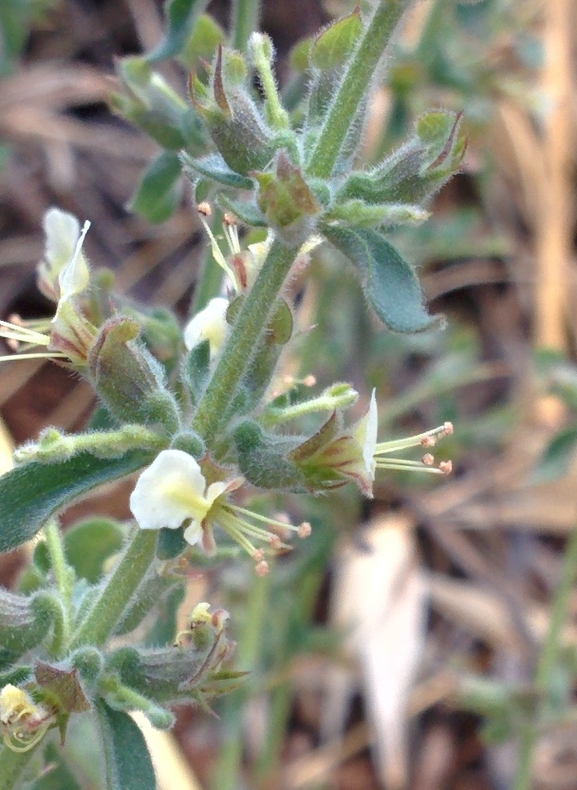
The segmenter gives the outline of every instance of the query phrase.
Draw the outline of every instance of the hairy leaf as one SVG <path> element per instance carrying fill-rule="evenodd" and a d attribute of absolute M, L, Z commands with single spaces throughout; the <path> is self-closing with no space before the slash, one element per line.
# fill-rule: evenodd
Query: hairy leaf
<path fill-rule="evenodd" d="M 323 230 L 325 237 L 361 270 L 365 295 L 380 319 L 393 331 L 407 333 L 421 331 L 435 327 L 440 320 L 430 316 L 423 305 L 423 299 L 418 280 L 412 268 L 380 233 L 370 229 L 348 229 L 326 226 Z"/>
<path fill-rule="evenodd" d="M 147 465 L 153 460 L 155 452 L 132 451 L 119 458 L 99 458 L 87 452 L 80 453 L 72 458 L 49 464 L 31 462 L 10 471 L 0 477 L 0 508 L 3 514 L 0 530 L 0 551 L 7 551 L 20 545 L 34 536 L 49 517 L 74 499 L 101 484 L 127 475 Z"/>
<path fill-rule="evenodd" d="M 106 790 L 156 790 L 156 779 L 150 756 L 142 732 L 127 713 L 114 710 L 103 702 L 97 703 L 98 719 L 103 742 L 106 772 Z"/>

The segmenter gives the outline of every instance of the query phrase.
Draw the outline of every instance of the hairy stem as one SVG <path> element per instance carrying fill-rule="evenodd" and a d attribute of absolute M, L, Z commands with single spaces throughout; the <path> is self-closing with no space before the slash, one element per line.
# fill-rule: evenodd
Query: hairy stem
<path fill-rule="evenodd" d="M 0 790 L 13 790 L 20 785 L 19 781 L 24 770 L 28 764 L 38 745 L 38 744 L 26 751 L 13 751 L 7 746 L 0 747 Z"/>
<path fill-rule="evenodd" d="M 141 530 L 136 527 L 131 539 L 103 589 L 72 639 L 71 647 L 76 648 L 82 645 L 100 646 L 105 643 L 129 604 L 132 597 L 154 560 L 158 535 L 156 530 Z"/>
<path fill-rule="evenodd" d="M 247 43 L 251 33 L 258 29 L 260 17 L 260 0 L 234 0 L 233 4 L 231 20 L 231 46 L 236 49 L 242 52 L 246 51 Z"/>
<path fill-rule="evenodd" d="M 284 246 L 280 241 L 276 240 L 273 244 L 265 262 L 252 288 L 245 298 L 229 337 L 205 392 L 200 400 L 193 421 L 193 427 L 206 441 L 210 441 L 218 431 L 222 417 L 245 371 L 248 363 L 273 313 L 279 295 L 298 252 L 298 248 Z"/>
<path fill-rule="evenodd" d="M 355 51 L 327 113 L 307 169 L 309 175 L 321 178 L 328 178 L 332 173 L 352 122 L 378 67 L 381 58 L 401 17 L 411 4 L 413 0 L 380 0 L 358 46 Z"/>
<path fill-rule="evenodd" d="M 66 649 L 69 638 L 72 612 L 72 594 L 74 574 L 66 559 L 61 531 L 55 518 L 51 518 L 45 528 L 45 537 L 55 583 L 60 596 L 60 600 L 62 604 L 62 618 L 59 629 L 54 625 L 53 650 L 55 657 L 60 658 Z"/>

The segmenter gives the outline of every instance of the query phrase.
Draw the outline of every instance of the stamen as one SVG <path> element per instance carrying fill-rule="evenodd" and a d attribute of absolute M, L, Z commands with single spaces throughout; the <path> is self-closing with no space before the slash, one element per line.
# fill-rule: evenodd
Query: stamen
<path fill-rule="evenodd" d="M 402 459 L 376 459 L 376 468 L 383 469 L 406 471 L 418 471 L 436 474 L 441 474 L 446 475 L 450 473 L 452 469 L 451 461 L 441 462 L 438 467 L 428 466 L 426 461 L 414 461 Z"/>
<path fill-rule="evenodd" d="M 200 206 L 196 208 L 199 212 L 200 220 L 209 238 L 210 243 L 213 256 L 215 260 L 221 267 L 231 280 L 236 291 L 240 290 L 239 289 L 236 276 L 233 270 L 228 264 L 210 227 L 204 217 L 209 215 L 200 210 Z"/>
<path fill-rule="evenodd" d="M 312 528 L 309 522 L 302 522 L 297 529 L 297 534 L 299 538 L 303 539 L 309 537 L 312 533 Z"/>
<path fill-rule="evenodd" d="M 267 562 L 263 560 L 263 561 L 259 562 L 255 568 L 255 573 L 259 576 L 264 576 L 268 574 L 269 572 L 269 567 Z"/>
<path fill-rule="evenodd" d="M 37 353 L 16 353 L 8 355 L 0 356 L 0 362 L 27 359 L 52 359 L 61 358 L 70 359 L 66 354 L 59 352 L 39 352 Z"/>
<path fill-rule="evenodd" d="M 278 520 L 268 517 L 263 516 L 255 512 L 230 503 L 227 506 L 227 507 L 250 518 L 275 526 L 283 530 L 289 530 L 298 532 L 299 527 L 296 527 L 287 520 Z"/>
<path fill-rule="evenodd" d="M 445 422 L 442 426 L 438 426 L 430 430 L 410 437 L 378 443 L 375 449 L 375 455 L 380 455 L 415 446 L 433 446 L 437 440 L 449 435 L 453 432 L 453 427 L 451 422 Z"/>

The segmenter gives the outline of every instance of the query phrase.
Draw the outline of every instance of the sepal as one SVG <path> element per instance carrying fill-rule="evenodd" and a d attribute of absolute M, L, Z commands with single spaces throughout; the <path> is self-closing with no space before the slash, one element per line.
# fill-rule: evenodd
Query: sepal
<path fill-rule="evenodd" d="M 136 340 L 140 331 L 138 323 L 130 319 L 113 317 L 102 326 L 89 355 L 89 371 L 94 387 L 112 414 L 119 420 L 159 425 L 170 434 L 179 429 L 180 417 L 177 405 L 172 395 L 165 386 L 163 369 L 159 362 Z"/>
<path fill-rule="evenodd" d="M 394 203 L 418 204 L 432 195 L 459 169 L 465 153 L 467 141 L 461 130 L 461 113 L 435 111 L 423 115 L 416 123 L 415 135 L 369 172 L 354 172 L 349 175 L 337 193 L 337 202 L 343 203 L 350 199 L 361 199 L 371 204 Z"/>
<path fill-rule="evenodd" d="M 271 490 L 277 489 L 281 490 L 302 491 L 306 490 L 304 477 L 296 465 L 287 458 L 287 452 L 292 449 L 293 441 L 287 446 L 287 442 L 264 432 L 258 424 L 252 421 L 245 421 L 234 430 L 234 438 L 237 449 L 239 467 L 244 477 L 255 486 Z"/>
<path fill-rule="evenodd" d="M 162 146 L 171 151 L 177 151 L 184 148 L 195 151 L 204 148 L 206 144 L 206 138 L 199 120 L 192 109 L 186 103 L 168 84 L 161 75 L 151 69 L 150 65 L 141 57 L 129 57 L 118 62 L 117 73 L 123 92 L 111 95 L 111 106 L 114 111 L 149 135 Z"/>
<path fill-rule="evenodd" d="M 276 146 L 274 134 L 269 129 L 251 97 L 245 84 L 246 74 L 246 65 L 240 53 L 219 47 L 213 63 L 210 84 L 207 90 L 196 81 L 191 98 L 197 111 L 204 120 L 214 144 L 229 168 L 235 172 L 245 176 L 252 170 L 261 170 L 265 168 L 272 157 Z"/>
<path fill-rule="evenodd" d="M 272 171 L 251 173 L 258 183 L 257 205 L 267 220 L 269 225 L 276 230 L 286 243 L 292 245 L 302 245 L 314 232 L 314 217 L 320 213 L 322 209 L 313 192 L 305 180 L 300 169 L 291 162 L 286 152 L 280 151 L 276 158 Z"/>
<path fill-rule="evenodd" d="M 54 609 L 58 604 L 48 592 L 41 592 L 29 597 L 0 588 L 0 667 L 6 667 L 18 659 L 29 650 L 41 644 L 48 633 L 54 618 Z"/>

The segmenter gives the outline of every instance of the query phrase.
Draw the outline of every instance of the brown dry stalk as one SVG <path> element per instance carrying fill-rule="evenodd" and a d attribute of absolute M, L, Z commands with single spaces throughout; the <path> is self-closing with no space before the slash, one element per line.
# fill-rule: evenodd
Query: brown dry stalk
<path fill-rule="evenodd" d="M 551 104 L 551 109 L 545 121 L 542 152 L 547 172 L 546 188 L 541 196 L 541 205 L 536 228 L 537 287 L 535 309 L 535 343 L 539 346 L 564 350 L 567 342 L 565 323 L 568 317 L 567 292 L 569 278 L 568 265 L 572 249 L 571 216 L 572 119 L 570 110 L 572 87 L 571 47 L 573 0 L 549 0 L 543 5 L 546 18 L 545 39 L 545 63 L 543 71 L 543 89 Z"/>

